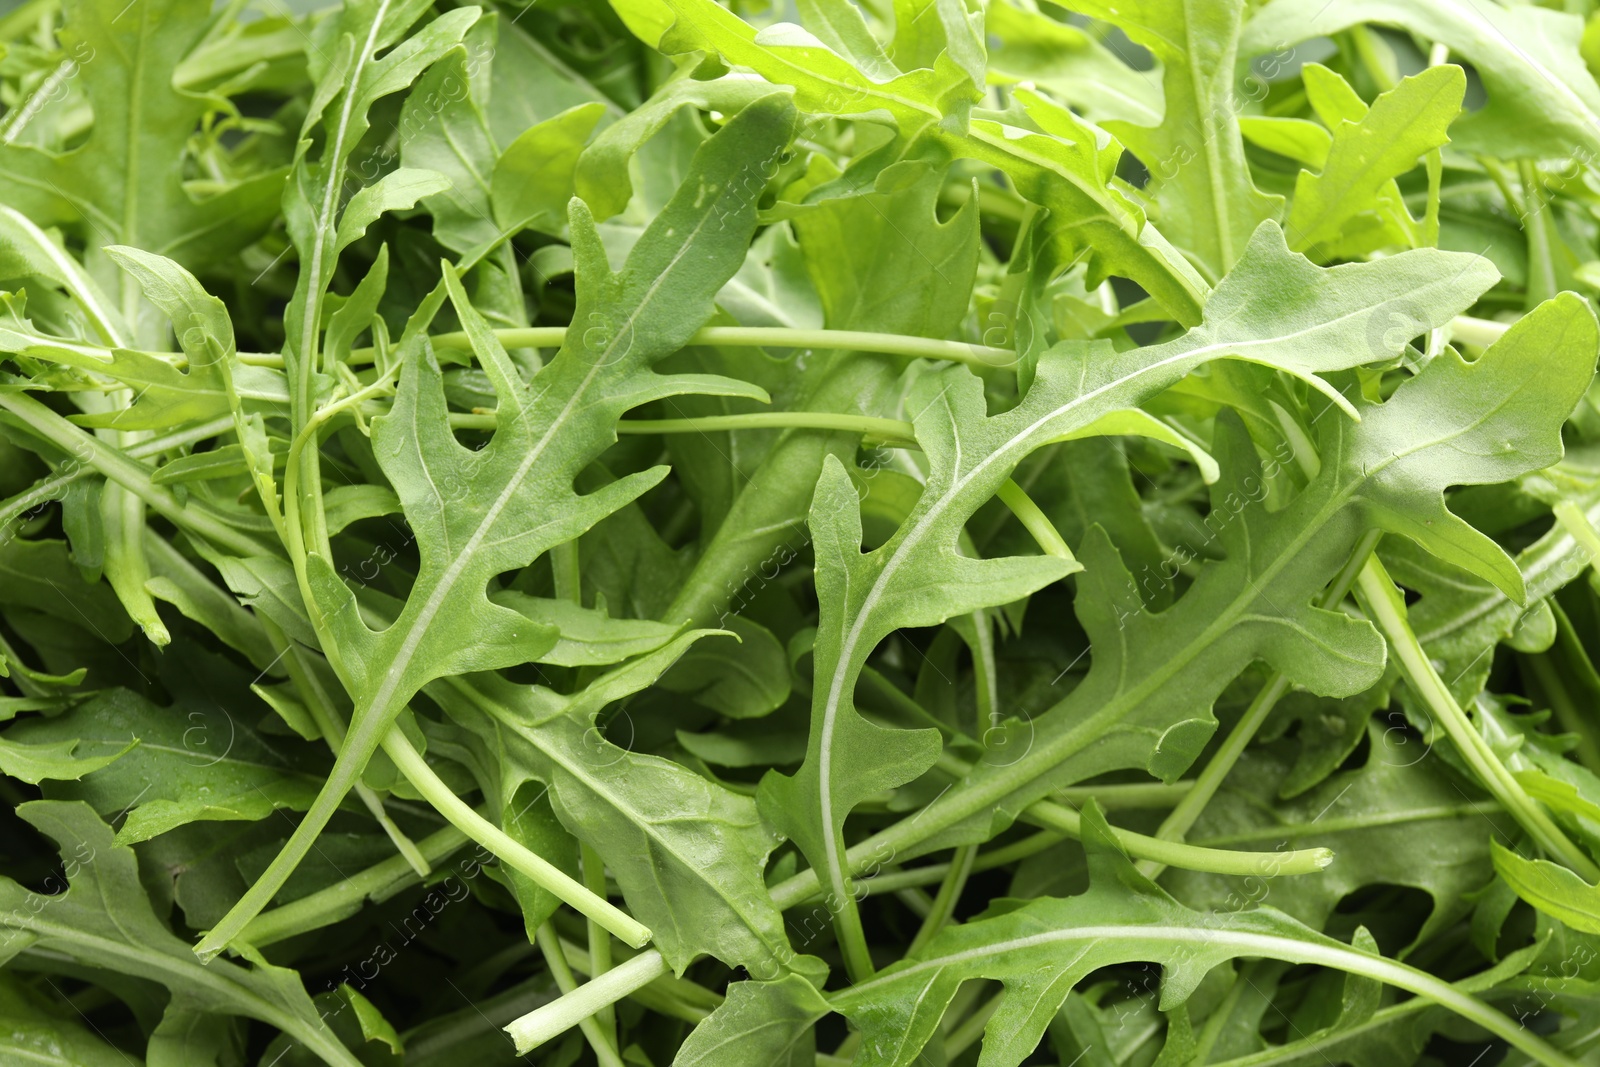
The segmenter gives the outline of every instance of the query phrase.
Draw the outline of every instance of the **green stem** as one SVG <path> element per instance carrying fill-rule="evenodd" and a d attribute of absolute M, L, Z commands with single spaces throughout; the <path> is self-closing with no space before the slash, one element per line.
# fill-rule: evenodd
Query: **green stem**
<path fill-rule="evenodd" d="M 650 1010 L 694 1024 L 698 1024 L 725 1001 L 723 996 L 686 978 L 679 978 L 669 974 L 633 992 L 630 996 L 635 1002 Z M 576 973 L 589 977 L 595 973 L 590 955 L 581 947 L 563 938 L 560 943 L 569 964 Z"/>
<path fill-rule="evenodd" d="M 344 741 L 344 727 L 333 707 L 331 699 L 313 673 L 302 649 L 290 641 L 280 628 L 262 613 L 257 618 L 288 673 L 292 683 L 331 751 L 336 757 Z M 393 822 L 375 791 L 362 782 L 357 782 L 354 792 L 419 877 L 426 877 L 431 871 L 430 864 L 407 835 Z"/>
<path fill-rule="evenodd" d="M 988 1022 L 1000 1005 L 1005 994 L 1004 989 L 994 994 L 976 1009 L 953 1030 L 943 1042 L 946 1059 L 953 1060 L 980 1039 Z"/>
<path fill-rule="evenodd" d="M 1275 705 L 1290 688 L 1289 679 L 1280 672 L 1274 672 L 1197 779 L 1194 787 L 1162 822 L 1155 835 L 1159 839 L 1182 841 L 1211 800 L 1270 714 Z M 1382 530 L 1371 530 L 1359 541 L 1350 559 L 1320 597 L 1316 605 L 1326 610 L 1334 608 L 1348 593 L 1358 573 L 1382 536 Z M 1151 879 L 1158 878 L 1164 868 L 1162 864 L 1146 861 L 1139 864 L 1141 872 Z"/>
<path fill-rule="evenodd" d="M 1569 617 L 1556 598 L 1552 597 L 1548 601 L 1557 622 L 1557 645 L 1563 658 L 1587 694 L 1591 707 L 1600 706 L 1600 678 Z M 1592 771 L 1600 774 L 1600 741 L 1595 723 L 1569 697 L 1569 704 L 1555 709 L 1564 729 L 1580 738 L 1577 751 L 1581 760 Z M 1536 661 L 1543 662 L 1543 657 L 1535 657 Z"/>
<path fill-rule="evenodd" d="M 1582 764 L 1592 770 L 1600 766 L 1600 747 L 1597 747 L 1593 732 L 1558 670 L 1554 667 L 1546 655 L 1521 656 L 1521 661 L 1532 675 L 1561 726 L 1563 731 L 1576 737 L 1578 742 L 1575 752 Z"/>
<path fill-rule="evenodd" d="M 845 431 L 903 446 L 916 447 L 913 425 L 900 420 L 838 413 L 774 411 L 674 419 L 622 419 L 616 423 L 616 432 L 620 435 L 695 433 L 710 433 L 744 429 L 812 429 Z M 471 413 L 449 413 L 450 426 L 456 429 L 492 430 L 499 424 L 495 412 L 478 411 Z M 371 414 L 383 414 L 382 408 L 373 410 Z"/>
<path fill-rule="evenodd" d="M 21 393 L 0 393 L 0 407 L 10 412 L 44 438 L 132 493 L 173 523 L 241 557 L 270 556 L 276 554 L 272 547 L 237 529 L 192 495 L 184 504 L 169 490 L 150 481 L 150 469 L 113 446 L 85 432 L 32 397 Z"/>
<path fill-rule="evenodd" d="M 892 419 L 846 414 L 819 412 L 784 412 L 774 411 L 694 418 L 647 420 L 624 419 L 618 421 L 617 432 L 623 434 L 714 432 L 741 429 L 773 429 L 788 428 L 834 430 L 853 432 L 887 441 L 916 442 L 914 428 L 910 423 Z"/>
<path fill-rule="evenodd" d="M 514 1039 L 517 1055 L 523 1055 L 588 1019 L 603 1007 L 614 1004 L 645 985 L 671 973 L 659 951 L 652 949 L 643 953 L 512 1022 L 503 1029 Z"/>
<path fill-rule="evenodd" d="M 396 766 L 427 801 L 461 831 L 495 854 L 502 862 L 520 872 L 570 906 L 632 946 L 641 947 L 649 942 L 651 934 L 649 929 L 508 835 L 459 798 L 433 771 L 400 729 L 392 727 L 383 739 L 382 747 Z"/>
<path fill-rule="evenodd" d="M 586 973 L 592 977 L 601 976 L 611 969 L 613 962 L 609 933 L 594 920 L 586 918 L 586 930 L 590 963 Z M 607 895 L 608 889 L 603 860 L 599 852 L 586 842 L 580 842 L 580 851 L 582 871 L 585 885 L 591 893 L 603 898 Z M 615 1011 L 608 1005 L 597 1014 L 596 1018 L 609 1035 L 615 1035 Z"/>
<path fill-rule="evenodd" d="M 1366 613 L 1390 641 L 1405 680 L 1435 716 L 1484 787 L 1488 790 L 1547 853 L 1558 858 L 1591 884 L 1600 881 L 1600 869 L 1524 790 L 1480 735 L 1438 675 L 1407 620 L 1404 603 L 1379 559 L 1370 556 L 1357 581 L 1357 595 Z"/>
<path fill-rule="evenodd" d="M 1510 324 L 1468 316 L 1458 316 L 1448 327 L 1452 341 L 1475 347 L 1485 348 L 1497 341 L 1509 328 Z"/>
<path fill-rule="evenodd" d="M 978 850 L 975 846 L 962 846 L 957 848 L 937 891 L 930 910 L 904 954 L 908 957 L 913 956 L 924 947 L 950 922 L 955 907 L 973 869 Z"/>
<path fill-rule="evenodd" d="M 1278 852 L 1233 851 L 1207 848 L 1158 839 L 1112 826 L 1111 832 L 1125 852 L 1133 858 L 1150 860 L 1188 870 L 1220 874 L 1263 877 L 1290 876 L 1319 873 L 1331 863 L 1334 853 L 1325 847 Z M 1021 812 L 1020 818 L 1037 826 L 1076 838 L 1080 836 L 1080 815 L 1074 809 L 1050 799 L 1035 801 Z M 810 894 L 817 875 L 812 871 L 805 871 L 773 887 L 771 891 L 780 908 L 790 906 L 786 901 L 792 897 L 802 899 Z M 959 781 L 971 772 L 971 766 L 947 753 L 940 758 L 938 767 Z"/>
<path fill-rule="evenodd" d="M 707 327 L 697 332 L 687 344 L 729 347 L 763 347 L 863 351 L 911 357 L 947 360 L 982 367 L 1010 366 L 1016 359 L 1011 351 L 990 346 L 913 336 L 862 331 L 760 327 Z M 506 348 L 551 348 L 563 345 L 568 327 L 500 328 L 492 331 Z M 430 340 L 435 348 L 471 351 L 471 343 L 464 331 L 434 335 Z M 249 365 L 283 367 L 282 355 L 270 353 L 240 353 L 241 360 Z M 373 348 L 353 349 L 349 359 L 354 366 L 373 362 Z"/>
<path fill-rule="evenodd" d="M 258 948 L 307 932 L 334 924 L 355 913 L 366 899 L 379 902 L 412 885 L 419 884 L 421 879 L 403 856 L 395 855 L 357 874 L 289 903 L 258 914 L 247 926 L 239 939 Z M 453 826 L 447 826 L 416 842 L 417 850 L 428 865 L 437 864 L 465 845 L 470 838 Z"/>
<path fill-rule="evenodd" d="M 1052 557 L 1075 562 L 1075 558 L 1068 545 L 1050 520 L 1026 492 L 1011 479 L 1006 479 L 996 495 L 1028 531 L 1043 552 Z"/>
<path fill-rule="evenodd" d="M 1518 164 L 1523 192 L 1523 224 L 1527 239 L 1528 271 L 1525 305 L 1528 310 L 1555 296 L 1558 290 L 1552 247 L 1558 240 L 1552 240 L 1549 204 L 1544 190 L 1539 182 L 1536 165 L 1530 161 L 1523 161 Z"/>
<path fill-rule="evenodd" d="M 538 945 L 562 995 L 571 994 L 578 988 L 578 984 L 567 961 L 560 941 L 551 923 L 547 921 L 538 928 L 537 935 Z M 624 1067 L 614 1044 L 597 1021 L 598 1012 L 579 1020 L 578 1025 L 595 1054 L 599 1067 Z"/>

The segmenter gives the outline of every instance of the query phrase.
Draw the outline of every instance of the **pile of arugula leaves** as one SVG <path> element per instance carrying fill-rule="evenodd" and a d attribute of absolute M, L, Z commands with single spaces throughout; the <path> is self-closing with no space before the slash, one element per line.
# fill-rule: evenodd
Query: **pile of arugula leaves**
<path fill-rule="evenodd" d="M 330 5 L 220 0 L 7 0 L 0 23 L 0 1064 L 191 1067 L 513 1064 L 688 1067 L 1585 1065 L 1600 1062 L 1600 331 L 1600 4 L 1593 0 L 1069 0 L 728 0 L 353 0 Z"/>

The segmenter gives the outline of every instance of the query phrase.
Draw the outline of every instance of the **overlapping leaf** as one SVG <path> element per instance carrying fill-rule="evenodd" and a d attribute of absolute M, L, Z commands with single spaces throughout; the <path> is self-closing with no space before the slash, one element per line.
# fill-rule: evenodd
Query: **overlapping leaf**
<path fill-rule="evenodd" d="M 573 481 L 614 439 L 614 422 L 625 410 L 661 397 L 692 391 L 751 394 L 750 386 L 709 376 L 656 374 L 650 366 L 682 346 L 711 313 L 713 297 L 741 263 L 754 225 L 754 198 L 730 205 L 722 198 L 755 158 L 780 149 L 792 133 L 793 111 L 781 99 L 748 108 L 705 146 L 687 183 L 635 246 L 622 273 L 613 273 L 585 208 L 575 200 L 572 218 L 582 287 L 573 330 L 562 350 L 530 385 L 522 382 L 510 360 L 448 273 L 456 302 L 498 396 L 498 427 L 486 445 L 475 452 L 455 440 L 437 367 L 425 347 L 413 347 L 391 410 L 373 428 L 373 450 L 396 489 L 422 558 L 400 615 L 381 632 L 370 629 L 331 561 L 313 553 L 308 560 L 309 577 L 333 660 L 356 706 L 350 732 L 318 801 L 263 884 L 284 878 L 358 776 L 396 715 L 421 686 L 438 677 L 528 663 L 555 645 L 557 633 L 489 600 L 488 583 L 502 572 L 526 566 L 551 548 L 572 539 L 661 480 L 665 468 L 639 472 L 583 497 L 574 492 Z"/>
<path fill-rule="evenodd" d="M 922 814 L 922 833 L 978 815 L 963 837 L 985 839 L 1013 812 L 1052 788 L 1113 767 L 1143 767 L 1170 781 L 1190 764 L 1214 729 L 1211 704 L 1229 681 L 1253 660 L 1264 659 L 1297 682 L 1328 695 L 1353 693 L 1377 681 L 1383 658 L 1376 634 L 1344 617 L 1310 608 L 1309 601 L 1343 564 L 1366 523 L 1411 537 L 1435 556 L 1469 567 L 1521 598 L 1524 592 L 1520 571 L 1496 544 L 1447 510 L 1443 494 L 1449 486 L 1496 481 L 1552 463 L 1560 454 L 1559 426 L 1593 374 L 1597 335 L 1592 313 L 1574 296 L 1543 305 L 1474 364 L 1446 352 L 1380 406 L 1364 405 L 1360 424 L 1329 415 L 1316 421 L 1322 470 L 1287 508 L 1269 515 L 1256 504 L 1263 486 L 1249 455 L 1235 444 L 1222 464 L 1234 480 L 1214 495 L 1208 522 L 1230 555 L 1205 569 L 1175 606 L 1155 616 L 1147 612 L 1109 542 L 1094 536 L 1080 553 L 1086 567 L 1077 608 L 1095 651 L 1093 667 L 1080 686 L 1038 720 L 1015 725 L 1011 741 L 1027 754 L 1005 765 L 980 764 L 966 782 Z"/>

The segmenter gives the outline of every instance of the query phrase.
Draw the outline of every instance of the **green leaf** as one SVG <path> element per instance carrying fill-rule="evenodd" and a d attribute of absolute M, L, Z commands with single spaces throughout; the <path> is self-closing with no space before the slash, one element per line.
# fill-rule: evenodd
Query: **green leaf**
<path fill-rule="evenodd" d="M 922 133 L 950 153 L 1004 169 L 1020 193 L 1056 216 L 1046 231 L 1062 264 L 1082 250 L 1090 259 L 1095 278 L 1116 272 L 1137 281 L 1181 322 L 1196 322 L 1204 282 L 1171 246 L 1145 222 L 1142 211 L 1112 181 L 1121 148 L 1102 131 L 1077 119 L 1069 110 L 1033 94 L 1018 93 L 1030 120 L 1045 132 L 1037 134 L 994 117 L 968 116 L 976 89 L 970 75 L 949 54 L 880 84 L 806 34 L 759 36 L 756 30 L 710 0 L 626 0 L 620 10 L 634 32 L 669 53 L 699 50 L 714 52 L 730 65 L 748 67 L 775 84 L 794 88 L 796 106 L 804 112 L 829 116 L 861 116 L 886 112 L 907 141 Z M 910 15 L 925 8 L 908 4 Z M 925 52 L 909 62 L 927 61 Z"/>
<path fill-rule="evenodd" d="M 1319 0 L 1272 0 L 1248 22 L 1241 43 L 1242 54 L 1253 55 L 1368 22 L 1393 26 L 1445 45 L 1472 64 L 1487 91 L 1487 104 L 1458 122 L 1452 136 L 1460 150 L 1485 152 L 1503 158 L 1548 156 L 1552 145 L 1581 145 L 1590 153 L 1600 148 L 1600 91 L 1578 52 L 1583 23 L 1572 15 L 1537 7 L 1508 7 L 1471 0 L 1355 0 L 1326 6 Z"/>
<path fill-rule="evenodd" d="M 49 1004 L 15 978 L 0 983 L 0 1056 L 13 1063 L 57 1067 L 140 1067 L 141 1062 L 97 1035 L 74 1014 Z"/>
<path fill-rule="evenodd" d="M 1459 113 L 1466 88 L 1466 76 L 1458 66 L 1443 64 L 1402 80 L 1395 88 L 1379 96 L 1371 108 L 1355 120 L 1343 119 L 1333 125 L 1331 146 L 1316 175 L 1301 171 L 1286 226 L 1293 247 L 1303 251 L 1326 243 L 1349 249 L 1346 224 L 1359 213 L 1396 214 L 1409 223 L 1393 179 L 1411 170 L 1424 154 L 1449 142 L 1446 130 Z M 1308 67 L 1307 84 L 1313 79 Z"/>
<path fill-rule="evenodd" d="M 483 449 L 471 451 L 457 442 L 450 428 L 439 370 L 424 346 L 412 346 L 393 406 L 373 427 L 373 449 L 395 488 L 422 559 L 403 609 L 390 625 L 375 632 L 360 616 L 354 595 L 321 554 L 307 557 L 307 575 L 333 656 L 356 709 L 337 762 L 312 809 L 279 859 L 220 930 L 229 937 L 276 891 L 358 777 L 393 721 L 417 690 L 434 678 L 533 662 L 553 647 L 558 634 L 488 600 L 488 581 L 577 536 L 660 481 L 665 469 L 644 470 L 585 496 L 575 494 L 572 481 L 615 439 L 614 420 L 629 408 L 680 392 L 705 391 L 750 395 L 748 386 L 708 376 L 657 374 L 650 366 L 685 344 L 711 313 L 712 298 L 742 262 L 754 223 L 753 202 L 730 209 L 714 194 L 729 185 L 751 154 L 777 150 L 792 134 L 794 112 L 782 100 L 746 109 L 703 148 L 688 181 L 633 249 L 621 274 L 612 272 L 586 209 L 575 200 L 572 213 L 580 287 L 576 330 L 531 387 L 523 384 L 507 356 L 447 269 L 452 298 L 499 397 L 497 430 Z"/>
<path fill-rule="evenodd" d="M 1162 64 L 1162 85 L 1165 105 L 1160 124 L 1149 128 L 1124 122 L 1109 123 L 1107 128 L 1145 162 L 1152 175 L 1151 187 L 1161 207 L 1160 222 L 1167 238 L 1198 262 L 1210 278 L 1220 278 L 1238 261 L 1260 221 L 1278 218 L 1283 201 L 1255 189 L 1245 158 L 1236 116 L 1241 102 L 1235 83 L 1235 64 L 1244 0 L 1195 4 L 1180 0 L 1160 0 L 1136 5 L 1074 3 L 1074 9 L 1117 25 L 1134 41 L 1149 49 Z M 1248 83 L 1245 92 L 1252 92 L 1258 83 Z"/>
<path fill-rule="evenodd" d="M 566 206 L 577 189 L 577 176 L 586 141 L 605 112 L 603 104 L 593 102 L 576 106 L 527 129 L 506 147 L 494 164 L 490 181 L 490 200 L 496 224 L 505 228 L 530 227 L 547 230 L 564 226 Z M 608 214 L 594 197 L 584 197 L 600 219 Z"/>
<path fill-rule="evenodd" d="M 963 982 L 981 977 L 1001 982 L 1006 993 L 985 1028 L 984 1061 L 997 1067 L 1016 1067 L 1034 1050 L 1048 1022 L 1075 983 L 1097 968 L 1128 961 L 1156 961 L 1164 967 L 1161 1007 L 1166 1010 L 1183 1003 L 1210 969 L 1234 957 L 1257 956 L 1332 967 L 1384 981 L 1439 1001 L 1519 1043 L 1529 1040 L 1510 1019 L 1427 974 L 1326 937 L 1269 907 L 1221 914 L 1188 910 L 1138 874 L 1119 851 L 1096 806 L 1085 810 L 1085 842 L 1090 854 L 1090 889 L 1078 897 L 1002 903 L 974 921 L 948 928 L 916 956 L 830 998 L 834 1006 L 864 1032 L 857 1065 L 907 1065 L 915 1062 L 923 1046 L 936 1034 L 939 1019 Z"/>
<path fill-rule="evenodd" d="M 1257 503 L 1265 484 L 1236 432 L 1225 436 L 1218 463 L 1233 475 L 1212 488 L 1213 506 L 1203 529 L 1227 550 L 1227 559 L 1207 565 L 1177 604 L 1156 616 L 1148 613 L 1109 543 L 1092 537 L 1080 554 L 1086 568 L 1076 607 L 1094 652 L 1090 673 L 1073 692 L 1033 720 L 1013 724 L 1003 740 L 1026 753 L 1019 759 L 982 761 L 967 779 L 919 815 L 917 840 L 971 818 L 957 840 L 987 840 L 1014 813 L 1051 789 L 1118 766 L 1141 766 L 1170 781 L 1189 765 L 1213 730 L 1210 706 L 1230 680 L 1258 657 L 1323 696 L 1355 693 L 1379 681 L 1383 656 L 1372 632 L 1345 616 L 1310 609 L 1309 601 L 1344 564 L 1366 523 L 1415 537 L 1427 550 L 1468 562 L 1479 572 L 1520 592 L 1521 578 L 1501 548 L 1447 511 L 1442 493 L 1446 487 L 1503 479 L 1554 459 L 1561 422 L 1592 374 L 1595 346 L 1590 314 L 1570 300 L 1552 302 L 1527 321 L 1523 338 L 1509 336 L 1470 365 L 1447 350 L 1379 406 L 1363 402 L 1360 424 L 1329 415 L 1316 421 L 1321 471 L 1285 508 L 1269 515 Z M 1555 347 L 1531 345 L 1547 326 Z"/>
<path fill-rule="evenodd" d="M 305 810 L 317 792 L 317 776 L 290 763 L 281 740 L 269 742 L 223 706 L 160 708 L 126 690 L 110 690 L 56 718 L 22 721 L 5 732 L 9 747 L 69 746 L 76 740 L 85 765 L 99 762 L 105 769 L 84 768 L 89 777 L 75 784 L 51 787 L 50 796 L 84 801 L 106 817 L 128 815 L 117 834 L 120 842 L 139 842 L 194 820 L 259 820 L 282 808 Z"/>
<path fill-rule="evenodd" d="M 692 1032 L 673 1059 L 673 1067 L 739 1067 L 754 1063 L 779 1067 L 813 1067 L 816 1057 L 813 1024 L 833 1011 L 826 1000 L 804 979 L 794 974 L 772 981 L 748 981 L 731 984 L 726 1001 Z"/>
<path fill-rule="evenodd" d="M 499 154 L 471 73 L 482 62 L 463 45 L 457 45 L 436 62 L 416 83 L 402 107 L 399 125 L 400 157 L 404 168 L 442 175 L 448 182 L 448 189 L 428 196 L 424 204 L 432 217 L 434 236 L 446 247 L 459 253 L 496 240 L 501 232 L 490 207 L 490 178 Z"/>
<path fill-rule="evenodd" d="M 1010 3 L 994 3 L 986 10 L 985 31 L 997 42 L 989 57 L 990 81 L 1031 82 L 1100 123 L 1115 119 L 1137 127 L 1159 126 L 1163 113 L 1162 84 L 1148 73 L 1134 70 L 1106 45 L 1087 31 Z"/>
<path fill-rule="evenodd" d="M 0 881 L 0 958 L 13 959 L 20 953 L 58 953 L 82 964 L 158 981 L 172 992 L 174 1007 L 191 1012 L 215 1012 L 258 1019 L 293 1036 L 333 1067 L 358 1067 L 358 1062 L 333 1036 L 318 1015 L 295 972 L 258 961 L 250 968 L 224 961 L 200 965 L 186 943 L 173 935 L 152 911 L 140 882 L 134 851 L 115 842 L 111 830 L 84 804 L 35 800 L 18 807 L 19 816 L 58 842 L 70 884 L 65 893 L 45 897 L 6 879 Z"/>
<path fill-rule="evenodd" d="M 1590 886 L 1566 867 L 1543 859 L 1528 860 L 1495 843 L 1493 847 L 1493 863 L 1496 871 L 1522 899 L 1540 911 L 1577 930 L 1600 935 L 1600 887 Z"/>
<path fill-rule="evenodd" d="M 46 779 L 61 781 L 78 781 L 85 775 L 105 767 L 136 746 L 137 741 L 130 741 L 123 750 L 105 756 L 93 757 L 77 757 L 72 753 L 80 742 L 76 740 L 42 743 L 20 743 L 7 738 L 0 738 L 0 772 L 34 785 Z"/>
<path fill-rule="evenodd" d="M 758 816 L 755 802 L 667 760 L 627 749 L 629 718 L 601 733 L 594 720 L 599 709 L 652 683 L 701 633 L 691 632 L 656 651 L 610 671 L 571 698 L 539 687 L 522 687 L 486 680 L 470 687 L 458 681 L 431 686 L 428 692 L 499 751 L 507 791 L 532 778 L 548 783 L 556 813 L 572 832 L 605 858 L 634 914 L 650 926 L 661 954 L 680 972 L 702 951 L 762 975 L 804 965 L 789 947 L 781 916 L 767 892 L 761 873 L 776 840 Z"/>
<path fill-rule="evenodd" d="M 45 225 L 73 223 L 91 249 L 120 242 L 198 266 L 236 252 L 271 224 L 283 178 L 282 170 L 265 172 L 202 201 L 193 200 L 184 187 L 186 147 L 190 134 L 213 104 L 208 98 L 174 87 L 171 62 L 189 52 L 205 33 L 210 7 L 201 0 L 159 0 L 130 9 L 112 0 L 76 0 L 68 6 L 62 44 L 77 61 L 95 120 L 90 138 L 66 153 L 57 154 L 29 144 L 7 143 L 0 147 L 0 172 L 14 192 L 7 202 Z M 124 284 L 117 308 L 131 327 L 137 307 Z M 117 280 L 101 271 L 102 285 Z"/>

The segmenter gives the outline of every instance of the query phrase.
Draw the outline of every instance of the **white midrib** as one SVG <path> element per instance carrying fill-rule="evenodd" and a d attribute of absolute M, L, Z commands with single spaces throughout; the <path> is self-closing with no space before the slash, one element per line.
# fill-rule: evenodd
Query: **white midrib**
<path fill-rule="evenodd" d="M 896 548 L 873 583 L 841 645 L 823 710 L 818 764 L 824 855 L 830 885 L 840 901 L 847 899 L 845 869 L 838 840 L 833 828 L 832 778 L 832 740 L 852 657 L 869 618 L 884 594 L 888 581 L 968 484 L 995 463 L 1026 445 L 1042 426 L 1112 390 L 1172 364 L 1191 359 L 1199 361 L 1221 350 L 1236 352 L 1258 346 L 1277 346 L 1318 331 L 1335 328 L 1342 322 L 1371 312 L 1372 308 L 1362 308 L 1288 334 L 1242 342 L 1219 342 L 1186 350 L 1140 368 L 1095 389 L 1043 415 L 981 461 L 967 475 L 955 478 L 949 488 L 934 502 Z"/>
<path fill-rule="evenodd" d="M 318 215 L 316 239 L 313 245 L 309 276 L 309 286 L 300 349 L 301 360 L 310 360 L 314 354 L 320 317 L 318 311 L 322 289 L 321 273 L 328 233 L 333 232 L 332 217 L 339 188 L 342 184 L 344 143 L 346 139 L 362 77 L 375 49 L 376 40 L 392 0 L 381 0 L 365 42 L 356 58 L 342 107 L 331 150 L 327 155 L 330 165 L 325 180 L 324 202 Z"/>

